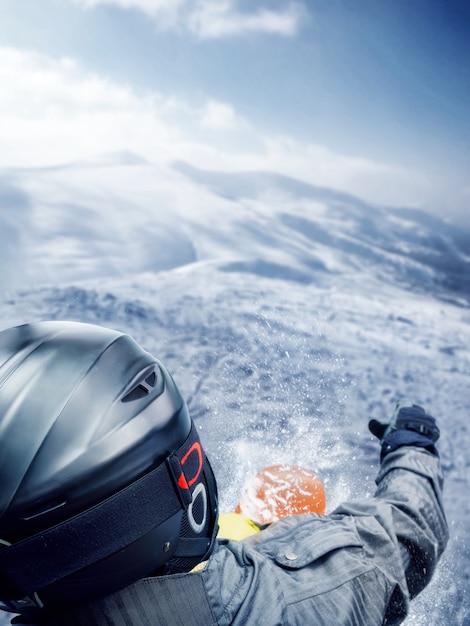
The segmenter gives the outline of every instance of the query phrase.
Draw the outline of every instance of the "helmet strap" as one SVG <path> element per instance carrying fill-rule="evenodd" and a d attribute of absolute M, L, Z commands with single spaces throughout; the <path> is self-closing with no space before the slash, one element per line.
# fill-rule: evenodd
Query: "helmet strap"
<path fill-rule="evenodd" d="M 97 505 L 59 524 L 9 546 L 1 545 L 0 580 L 7 582 L 8 594 L 13 598 L 21 599 L 126 547 L 180 511 L 186 509 L 191 496 L 175 486 L 174 474 L 178 465 L 181 473 L 181 467 L 177 454 L 172 454 L 161 464 L 139 479 Z"/>

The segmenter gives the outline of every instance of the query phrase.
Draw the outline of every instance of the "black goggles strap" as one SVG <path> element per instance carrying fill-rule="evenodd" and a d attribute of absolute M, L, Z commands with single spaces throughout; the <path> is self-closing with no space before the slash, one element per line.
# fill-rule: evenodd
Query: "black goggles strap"
<path fill-rule="evenodd" d="M 123 489 L 97 505 L 51 528 L 11 545 L 0 545 L 0 584 L 12 599 L 21 599 L 124 548 L 179 512 L 186 509 L 191 501 L 191 491 L 178 486 L 178 478 L 184 473 L 178 454 L 171 454 L 163 463 Z M 198 439 L 193 425 L 185 446 Z"/>

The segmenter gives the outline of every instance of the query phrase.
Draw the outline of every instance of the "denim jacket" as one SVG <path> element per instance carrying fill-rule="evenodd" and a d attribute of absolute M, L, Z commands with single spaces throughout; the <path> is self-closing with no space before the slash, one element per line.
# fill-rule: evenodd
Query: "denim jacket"
<path fill-rule="evenodd" d="M 376 482 L 378 487 L 374 497 L 345 503 L 327 516 L 308 514 L 285 518 L 259 533 L 239 542 L 220 540 L 208 561 L 197 572 L 143 579 L 124 589 L 88 606 L 81 607 L 49 619 L 46 626 L 252 626 L 299 625 L 371 626 L 398 624 L 405 618 L 410 600 L 426 586 L 446 545 L 448 534 L 442 503 L 442 477 L 438 457 L 423 449 L 403 447 L 385 457 Z"/>

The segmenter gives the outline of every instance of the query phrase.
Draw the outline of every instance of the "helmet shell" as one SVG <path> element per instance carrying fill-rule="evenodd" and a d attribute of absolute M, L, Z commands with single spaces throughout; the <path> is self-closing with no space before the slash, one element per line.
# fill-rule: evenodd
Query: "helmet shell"
<path fill-rule="evenodd" d="M 132 338 L 120 332 L 87 324 L 71 322 L 40 322 L 10 329 L 0 333 L 0 451 L 0 539 L 14 541 L 99 502 L 143 474 L 150 467 L 162 461 L 169 452 L 178 448 L 189 434 L 191 422 L 185 403 L 171 377 L 162 364 L 139 346 Z"/>
<path fill-rule="evenodd" d="M 158 522 L 151 520 L 143 535 L 126 543 L 126 526 L 133 527 L 140 516 L 132 498 L 126 502 L 127 519 L 120 519 L 115 532 L 123 532 L 123 544 L 116 552 L 112 538 L 97 561 L 78 558 L 76 567 L 65 564 L 66 558 L 60 556 L 58 565 L 47 563 L 51 581 L 22 598 L 12 597 L 12 589 L 17 589 L 14 556 L 0 577 L 0 598 L 8 610 L 35 615 L 39 610 L 85 602 L 112 592 L 164 567 L 172 571 L 183 571 L 205 557 L 213 542 L 217 519 L 217 497 L 215 480 L 182 396 L 164 365 L 124 333 L 90 324 L 51 321 L 28 324 L 0 332 L 0 546 L 4 564 L 8 562 L 7 551 L 18 549 L 26 562 L 17 564 L 19 569 L 27 571 L 29 559 L 31 569 L 42 572 L 41 562 L 31 567 L 35 552 L 28 553 L 31 543 L 44 547 L 41 538 L 71 522 L 80 531 L 82 521 L 92 512 L 105 510 L 106 503 L 118 494 L 125 498 L 143 478 L 167 468 L 169 495 L 182 509 L 168 508 L 160 495 L 148 495 L 163 512 Z M 168 469 L 175 458 L 178 465 L 180 477 Z M 106 522 L 112 528 L 114 517 Z"/>

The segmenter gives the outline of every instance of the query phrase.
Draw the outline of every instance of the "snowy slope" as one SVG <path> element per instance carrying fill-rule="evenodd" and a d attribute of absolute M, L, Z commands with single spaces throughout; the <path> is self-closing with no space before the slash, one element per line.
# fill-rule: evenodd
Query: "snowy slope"
<path fill-rule="evenodd" d="M 0 298 L 0 328 L 37 319 L 72 319 L 109 325 L 127 331 L 168 365 L 188 400 L 220 482 L 223 509 L 233 508 L 245 476 L 269 462 L 286 461 L 309 465 L 321 473 L 327 487 L 329 511 L 346 498 L 373 494 L 379 446 L 367 432 L 368 417 L 389 417 L 396 398 L 405 395 L 423 404 L 440 419 L 442 438 L 440 447 L 447 478 L 446 501 L 452 536 L 447 554 L 431 585 L 413 605 L 407 624 L 469 624 L 470 532 L 468 496 L 469 480 L 470 340 L 469 275 L 470 235 L 456 227 L 414 210 L 372 207 L 351 196 L 270 174 L 204 172 L 180 163 L 166 169 L 143 162 L 131 155 L 115 155 L 95 163 L 77 164 L 52 170 L 6 172 L 0 190 L 0 216 L 3 267 L 15 267 Z"/>
<path fill-rule="evenodd" d="M 238 173 L 202 171 L 183 163 L 175 163 L 171 168 L 147 163 L 135 155 L 125 153 L 106 156 L 94 162 L 83 162 L 61 167 L 0 172 L 0 222 L 4 243 L 1 255 L 15 271 L 3 273 L 3 285 L 49 283 L 59 284 L 99 275 L 109 277 L 145 271 L 166 270 L 200 260 L 217 259 L 226 260 L 226 271 L 247 271 L 256 275 L 281 277 L 307 284 L 321 280 L 330 284 L 339 275 L 354 275 L 363 270 L 385 281 L 400 281 L 414 288 L 466 299 L 470 296 L 470 233 L 418 210 L 372 206 L 349 194 L 310 185 L 300 181 L 270 173 Z"/>

